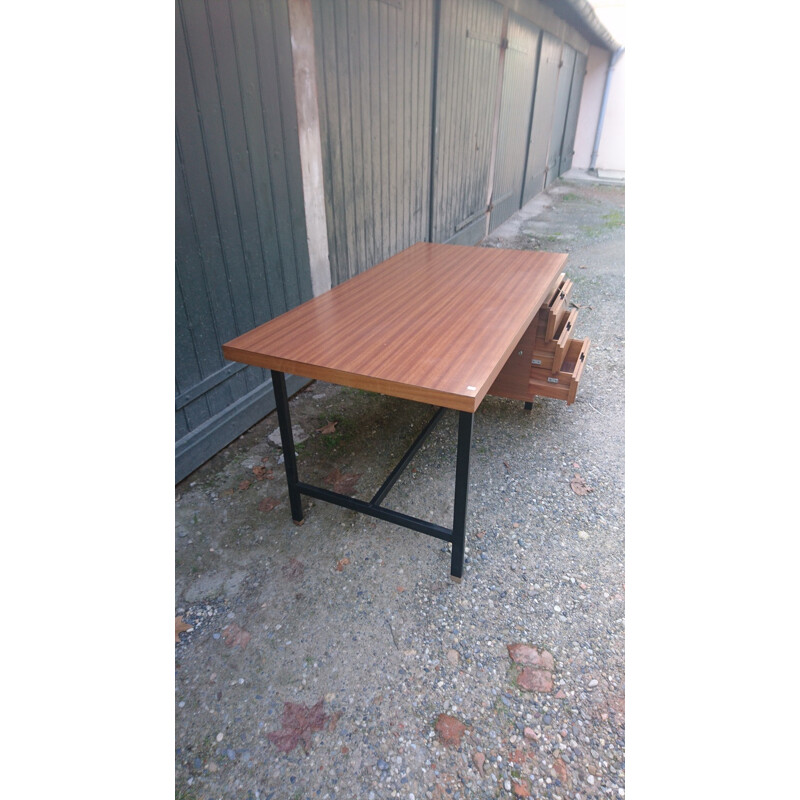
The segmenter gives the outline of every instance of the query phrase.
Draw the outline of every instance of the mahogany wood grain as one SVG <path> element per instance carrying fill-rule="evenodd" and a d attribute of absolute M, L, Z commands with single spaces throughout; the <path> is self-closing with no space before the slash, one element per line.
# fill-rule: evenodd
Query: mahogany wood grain
<path fill-rule="evenodd" d="M 549 316 L 547 324 L 546 337 L 548 339 L 554 338 L 556 327 L 561 318 L 562 313 L 567 307 L 567 303 L 572 289 L 573 283 L 571 279 L 566 278 L 560 287 L 558 292 L 549 306 Z"/>
<path fill-rule="evenodd" d="M 567 347 L 573 335 L 575 322 L 578 314 L 578 309 L 569 310 L 565 308 L 562 314 L 562 320 L 556 330 L 558 336 L 555 340 L 556 348 L 551 372 L 556 373 L 561 369 L 566 353 Z"/>
<path fill-rule="evenodd" d="M 532 352 L 531 366 L 536 366 L 544 369 L 548 369 L 553 373 L 554 354 L 555 352 L 554 347 L 549 350 L 535 347 Z"/>
<path fill-rule="evenodd" d="M 570 390 L 567 402 L 568 405 L 574 402 L 579 384 L 586 361 L 586 357 L 588 353 L 591 341 L 588 337 L 582 343 L 580 348 L 578 357 L 575 366 L 572 370 L 573 379 L 570 386 Z"/>
<path fill-rule="evenodd" d="M 552 306 L 558 297 L 558 294 L 566 277 L 566 273 L 560 273 L 554 281 L 547 293 L 545 303 L 543 304 L 543 308 Z"/>
<path fill-rule="evenodd" d="M 574 402 L 590 345 L 591 339 L 571 339 L 568 344 L 567 352 L 561 369 L 553 376 L 549 370 L 532 367 L 530 371 L 529 394 L 528 400 L 537 395 L 566 401 L 568 405 Z M 547 379 L 558 378 L 558 383 L 553 383 Z M 511 399 L 526 399 L 518 396 Z"/>
<path fill-rule="evenodd" d="M 530 375 L 531 362 L 539 319 L 537 314 L 528 327 L 489 389 L 488 394 L 495 396 L 506 397 L 513 399 L 527 399 L 527 392 Z"/>
<path fill-rule="evenodd" d="M 564 254 L 427 243 L 418 243 L 359 275 L 223 345 L 223 354 L 229 360 L 465 411 L 475 411 L 546 298 L 547 292 L 568 257 Z"/>

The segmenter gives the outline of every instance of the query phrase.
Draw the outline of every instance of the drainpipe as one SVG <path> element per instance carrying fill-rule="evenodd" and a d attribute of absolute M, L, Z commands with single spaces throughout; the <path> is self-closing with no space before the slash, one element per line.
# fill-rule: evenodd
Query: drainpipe
<path fill-rule="evenodd" d="M 624 47 L 620 47 L 612 55 L 609 63 L 599 115 L 594 143 L 591 159 L 589 167 L 589 171 L 594 171 L 596 168 L 596 164 L 602 132 L 607 102 L 613 71 L 616 64 L 624 52 Z"/>

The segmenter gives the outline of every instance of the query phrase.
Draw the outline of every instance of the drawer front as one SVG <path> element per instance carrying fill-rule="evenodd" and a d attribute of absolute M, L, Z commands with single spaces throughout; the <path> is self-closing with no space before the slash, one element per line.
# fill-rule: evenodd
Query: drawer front
<path fill-rule="evenodd" d="M 549 350 L 535 348 L 532 353 L 531 366 L 534 367 L 546 370 L 551 373 L 553 372 L 553 368 L 555 352 L 555 345 Z"/>
<path fill-rule="evenodd" d="M 578 309 L 574 309 L 568 312 L 565 309 L 560 322 L 560 326 L 556 330 L 556 349 L 553 367 L 553 373 L 560 370 L 564 361 L 569 343 L 572 339 L 574 328 L 578 313 Z"/>
<path fill-rule="evenodd" d="M 545 300 L 541 306 L 538 317 L 542 320 L 542 324 L 545 326 L 549 317 L 551 308 L 558 299 L 563 285 L 566 279 L 566 273 L 561 273 L 548 290 Z M 542 333 L 543 337 L 545 329 L 543 327 Z"/>
<path fill-rule="evenodd" d="M 566 348 L 561 367 L 557 372 L 553 373 L 545 367 L 532 366 L 530 371 L 529 390 L 532 395 L 536 395 L 564 400 L 569 404 L 574 402 L 590 345 L 590 339 L 570 339 Z"/>
<path fill-rule="evenodd" d="M 561 368 L 566 355 L 568 346 L 574 332 L 578 313 L 577 308 L 570 311 L 563 311 L 556 326 L 554 338 L 549 340 L 544 339 L 541 322 L 534 343 L 533 353 L 531 362 L 532 366 L 548 369 L 552 373 L 558 372 Z"/>
<path fill-rule="evenodd" d="M 555 280 L 546 294 L 546 299 L 542 306 L 542 310 L 547 310 L 557 298 L 562 285 L 564 282 L 566 277 L 566 273 L 561 273 Z"/>
<path fill-rule="evenodd" d="M 573 285 L 572 279 L 566 278 L 561 284 L 551 300 L 547 310 L 547 319 L 545 335 L 545 339 L 554 339 L 557 327 L 563 316 L 564 312 L 567 308 L 569 298 Z"/>

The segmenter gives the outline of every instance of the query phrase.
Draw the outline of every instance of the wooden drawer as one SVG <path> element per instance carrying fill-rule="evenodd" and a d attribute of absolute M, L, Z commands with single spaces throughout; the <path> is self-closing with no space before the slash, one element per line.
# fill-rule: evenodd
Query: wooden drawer
<path fill-rule="evenodd" d="M 537 337 L 534 342 L 531 365 L 545 369 L 549 369 L 553 374 L 561 369 L 574 328 L 578 313 L 577 308 L 570 311 L 564 311 L 561 316 L 559 324 L 555 332 L 555 338 L 549 341 Z"/>
<path fill-rule="evenodd" d="M 554 338 L 559 323 L 563 317 L 563 313 L 567 308 L 568 299 L 572 289 L 573 283 L 570 278 L 565 278 L 559 282 L 559 285 L 549 301 L 546 307 L 541 310 L 545 319 L 545 334 L 544 338 L 548 340 Z"/>
<path fill-rule="evenodd" d="M 529 388 L 529 394 L 563 400 L 570 404 L 574 402 L 590 345 L 590 339 L 586 339 L 569 339 L 560 369 L 555 372 L 545 367 L 532 366 L 530 371 Z"/>

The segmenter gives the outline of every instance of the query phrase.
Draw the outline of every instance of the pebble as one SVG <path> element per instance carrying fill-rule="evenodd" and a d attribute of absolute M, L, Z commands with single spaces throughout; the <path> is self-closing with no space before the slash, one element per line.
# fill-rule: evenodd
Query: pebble
<path fill-rule="evenodd" d="M 575 406 L 543 399 L 530 416 L 521 414 L 521 403 L 491 399 L 475 432 L 467 571 L 459 583 L 448 581 L 449 546 L 401 532 L 381 537 L 385 523 L 305 499 L 306 532 L 292 524 L 290 514 L 250 515 L 260 498 L 251 492 L 270 488 L 286 497 L 282 470 L 275 470 L 276 481 L 237 494 L 243 458 L 268 455 L 273 465 L 283 455 L 264 440 L 276 425 L 273 415 L 260 424 L 257 447 L 236 443 L 215 481 L 213 461 L 204 468 L 202 486 L 183 493 L 173 543 L 180 552 L 197 545 L 197 575 L 192 571 L 194 551 L 179 566 L 176 599 L 199 625 L 198 610 L 216 590 L 222 592 L 215 617 L 208 610 L 194 639 L 176 653 L 176 695 L 187 705 L 176 716 L 177 778 L 204 784 L 196 796 L 220 797 L 233 790 L 244 800 L 279 800 L 302 785 L 303 798 L 379 800 L 464 800 L 495 795 L 510 799 L 522 780 L 534 799 L 573 800 L 624 796 L 625 745 L 624 722 L 625 668 L 624 574 L 622 468 L 616 425 L 623 421 L 622 360 L 609 372 L 610 355 L 618 350 L 615 301 L 576 279 L 576 303 L 596 302 L 594 311 L 583 316 L 576 334 L 608 345 L 591 356 Z M 419 426 L 397 422 L 405 402 L 334 387 L 315 399 L 309 392 L 296 395 L 300 425 L 313 435 L 300 459 L 301 477 L 321 486 L 329 469 L 363 473 L 359 486 L 378 485 L 397 459 L 387 457 L 385 470 L 369 436 L 397 423 L 398 440 L 417 436 Z M 410 471 L 396 485 L 398 509 L 436 522 L 452 485 L 453 419 L 449 414 L 415 457 L 419 477 L 411 489 Z M 331 723 L 313 731 L 307 744 L 283 755 L 266 735 L 279 730 L 285 702 L 313 705 L 321 699 Z M 371 403 L 362 441 L 342 448 L 315 474 L 310 453 L 328 455 L 319 428 L 335 418 L 349 422 L 348 405 L 362 411 Z M 505 651 L 515 643 L 548 647 L 555 660 L 550 691 L 528 690 L 516 685 L 522 667 Z M 224 647 L 220 632 L 230 609 L 254 637 L 244 653 Z M 470 725 L 459 746 L 448 747 L 438 739 L 434 721 L 443 711 Z M 577 469 L 596 485 L 594 494 L 578 498 L 567 481 Z M 306 577 L 289 582 L 281 567 L 292 558 L 305 563 Z M 559 786 L 549 769 L 558 757 L 565 763 L 570 784 Z M 346 552 L 351 562 L 346 572 L 328 574 L 321 565 L 336 563 Z M 234 569 L 247 575 L 231 590 L 225 590 Z M 498 454 L 505 453 L 512 470 L 494 469 Z M 210 504 L 210 486 L 220 486 L 218 509 Z M 603 674 L 602 705 L 592 682 Z M 214 728 L 224 732 L 225 747 L 214 741 Z M 317 535 L 332 526 L 336 542 Z M 622 270 L 615 267 L 614 280 L 622 291 Z M 603 765 L 589 780 L 588 764 Z M 210 748 L 194 751 L 208 734 Z M 596 536 L 603 546 L 582 547 Z"/>

